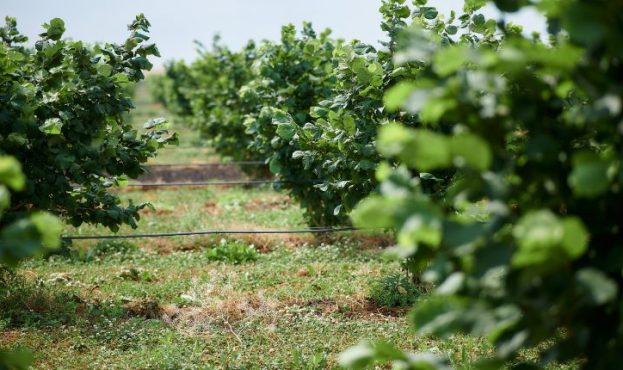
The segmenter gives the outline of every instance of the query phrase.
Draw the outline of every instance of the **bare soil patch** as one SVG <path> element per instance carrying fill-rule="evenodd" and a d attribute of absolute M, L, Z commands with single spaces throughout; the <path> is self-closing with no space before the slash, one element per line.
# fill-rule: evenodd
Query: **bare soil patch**
<path fill-rule="evenodd" d="M 241 171 L 239 167 L 232 165 L 211 165 L 207 166 L 190 164 L 192 165 L 158 166 L 159 165 L 149 166 L 149 173 L 140 177 L 138 181 L 144 183 L 150 183 L 155 182 L 159 183 L 176 182 L 188 182 L 207 181 L 215 179 L 227 181 L 240 180 L 246 180 L 247 176 Z"/>

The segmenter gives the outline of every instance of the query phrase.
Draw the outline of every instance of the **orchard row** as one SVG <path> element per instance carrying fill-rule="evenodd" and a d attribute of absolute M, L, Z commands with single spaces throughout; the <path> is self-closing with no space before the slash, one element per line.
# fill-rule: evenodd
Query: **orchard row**
<path fill-rule="evenodd" d="M 288 182 L 282 187 L 306 209 L 309 224 L 327 226 L 354 221 L 355 225 L 395 229 L 399 245 L 395 251 L 406 257 L 411 270 L 438 288 L 431 298 L 415 306 L 412 321 L 419 334 L 443 336 L 462 331 L 489 338 L 497 351 L 478 365 L 489 369 L 520 362 L 520 352 L 528 347 L 541 355 L 538 363 L 524 364 L 530 368 L 571 361 L 590 369 L 615 367 L 623 352 L 621 218 L 623 91 L 621 87 L 623 50 L 618 46 L 623 32 L 622 5 L 614 2 L 544 0 L 533 5 L 548 21 L 548 36 L 525 35 L 521 27 L 484 17 L 480 10 L 488 1 L 467 0 L 462 14 L 445 17 L 423 0 L 414 0 L 412 7 L 403 0 L 383 0 L 381 10 L 387 41 L 379 48 L 357 41 L 331 39 L 329 30 L 319 34 L 307 23 L 299 34 L 292 25 L 284 26 L 280 42 L 249 43 L 242 51 L 232 51 L 215 40 L 211 49 L 204 49 L 193 63 L 171 63 L 165 76 L 153 80 L 155 97 L 209 138 L 218 152 L 237 160 L 266 160 L 272 172 Z M 345 354 L 344 363 L 357 367 L 378 360 L 394 360 L 418 369 L 425 364 L 443 367 L 427 357 L 412 357 L 381 344 L 371 344 Z M 528 1 L 494 1 L 502 12 L 518 12 Z"/>

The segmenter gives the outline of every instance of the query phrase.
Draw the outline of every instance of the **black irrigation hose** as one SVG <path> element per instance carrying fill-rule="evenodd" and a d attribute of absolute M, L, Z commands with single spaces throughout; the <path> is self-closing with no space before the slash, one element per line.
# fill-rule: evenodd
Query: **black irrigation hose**
<path fill-rule="evenodd" d="M 275 184 L 298 183 L 321 183 L 321 180 L 272 180 L 233 180 L 229 181 L 215 181 L 193 182 L 178 182 L 156 183 L 136 183 L 128 184 L 127 187 L 172 187 L 195 186 L 207 186 L 230 185 L 252 185 Z"/>
<path fill-rule="evenodd" d="M 183 163 L 177 164 L 155 164 L 147 165 L 148 168 L 159 167 L 208 167 L 215 166 L 213 167 L 228 166 L 241 166 L 266 165 L 265 161 L 236 161 L 232 162 L 219 162 L 188 164 Z"/>
<path fill-rule="evenodd" d="M 123 239 L 148 238 L 178 237 L 181 236 L 206 235 L 229 235 L 252 234 L 300 234 L 311 233 L 318 234 L 335 233 L 362 230 L 354 227 L 345 227 L 327 228 L 314 227 L 307 229 L 273 230 L 210 230 L 202 231 L 176 232 L 145 234 L 131 234 L 109 235 L 71 236 L 65 236 L 61 238 L 64 240 L 100 240 Z"/>

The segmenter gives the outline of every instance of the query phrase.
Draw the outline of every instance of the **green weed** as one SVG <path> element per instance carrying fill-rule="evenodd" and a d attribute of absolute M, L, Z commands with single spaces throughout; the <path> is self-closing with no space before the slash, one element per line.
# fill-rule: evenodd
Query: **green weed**
<path fill-rule="evenodd" d="M 422 294 L 422 290 L 417 286 L 407 277 L 403 274 L 393 274 L 388 276 L 384 276 L 372 282 L 370 290 L 370 298 L 378 305 L 384 307 L 404 307 L 413 305 Z"/>
<path fill-rule="evenodd" d="M 253 245 L 250 246 L 240 241 L 222 239 L 216 247 L 209 249 L 206 253 L 207 258 L 212 261 L 219 261 L 234 264 L 240 264 L 255 261 L 257 260 L 257 252 Z"/>

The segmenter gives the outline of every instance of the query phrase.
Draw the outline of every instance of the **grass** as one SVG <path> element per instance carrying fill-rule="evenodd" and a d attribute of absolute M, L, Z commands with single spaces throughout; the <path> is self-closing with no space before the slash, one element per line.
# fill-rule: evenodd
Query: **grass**
<path fill-rule="evenodd" d="M 445 341 L 416 337 L 409 328 L 406 308 L 390 309 L 379 307 L 370 301 L 369 286 L 380 278 L 401 273 L 399 263 L 383 256 L 382 247 L 388 244 L 387 237 L 349 233 L 341 236 L 318 238 L 308 235 L 246 236 L 242 238 L 186 237 L 167 239 L 136 239 L 130 244 L 74 242 L 68 255 L 55 255 L 43 260 L 26 261 L 15 273 L 3 277 L 8 290 L 0 291 L 0 347 L 11 348 L 27 347 L 34 351 L 36 369 L 130 368 L 135 369 L 260 369 L 321 369 L 335 367 L 338 353 L 362 340 L 385 340 L 411 351 L 430 351 L 448 356 L 454 366 L 469 368 L 472 361 L 492 350 L 483 339 L 457 336 Z M 120 192 L 123 200 L 151 201 L 156 210 L 145 210 L 139 223 L 141 232 L 152 232 L 234 228 L 247 229 L 305 227 L 302 210 L 269 187 L 246 187 L 190 188 Z M 157 163 L 181 163 L 211 160 L 195 134 L 182 129 L 182 151 L 167 150 L 157 159 Z M 217 260 L 207 251 L 228 244 L 254 247 L 260 253 L 238 265 L 227 258 Z M 166 113 L 139 94 L 139 108 L 133 118 L 138 122 Z M 91 226 L 67 227 L 66 235 L 109 234 L 109 230 Z"/>

